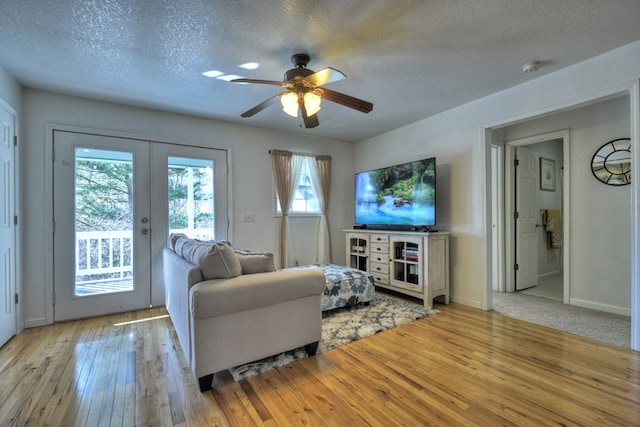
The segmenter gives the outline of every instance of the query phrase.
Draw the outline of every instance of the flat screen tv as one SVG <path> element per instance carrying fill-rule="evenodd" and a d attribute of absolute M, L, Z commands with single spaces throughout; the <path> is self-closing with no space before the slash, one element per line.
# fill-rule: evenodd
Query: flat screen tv
<path fill-rule="evenodd" d="M 428 230 L 436 224 L 436 159 L 434 157 L 425 159 L 359 173 L 355 174 L 355 222 L 357 226 L 364 226 L 368 228 L 389 229 L 404 229 L 408 230 L 421 229 Z"/>

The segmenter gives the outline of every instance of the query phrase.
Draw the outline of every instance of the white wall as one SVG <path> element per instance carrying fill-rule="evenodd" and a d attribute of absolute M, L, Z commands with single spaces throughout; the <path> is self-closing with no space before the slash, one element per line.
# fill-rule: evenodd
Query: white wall
<path fill-rule="evenodd" d="M 22 94 L 21 87 L 13 77 L 9 75 L 3 67 L 0 67 L 0 96 L 3 100 L 17 111 L 20 111 L 21 107 L 21 102 Z"/>
<path fill-rule="evenodd" d="M 517 139 L 563 129 L 570 129 L 570 178 L 571 193 L 570 202 L 571 225 L 570 266 L 570 304 L 630 315 L 631 284 L 631 186 L 614 187 L 603 184 L 593 176 L 590 167 L 592 157 L 599 147 L 611 140 L 630 137 L 629 96 L 623 96 L 584 107 L 540 118 L 504 128 L 502 133 L 505 141 Z M 543 156 L 552 156 L 551 151 L 537 151 Z M 548 196 L 553 197 L 553 193 L 541 192 Z"/>
<path fill-rule="evenodd" d="M 50 249 L 43 244 L 46 233 L 51 233 L 50 206 L 45 206 L 46 190 L 52 178 L 45 175 L 46 163 L 51 161 L 50 154 L 45 152 L 45 125 L 52 123 L 125 133 L 153 140 L 192 144 L 229 150 L 231 159 L 232 229 L 231 241 L 236 247 L 272 252 L 277 256 L 280 219 L 274 217 L 271 165 L 268 151 L 274 148 L 332 156 L 332 182 L 329 218 L 331 229 L 333 260 L 343 264 L 345 256 L 344 239 L 341 229 L 352 225 L 353 144 L 340 141 L 300 136 L 194 117 L 95 101 L 26 88 L 23 101 L 23 120 L 22 169 L 24 222 L 23 227 L 24 317 L 27 326 L 44 325 L 51 308 L 45 295 L 52 289 L 51 278 L 46 275 L 46 262 Z M 294 252 L 301 263 L 314 262 L 318 219 L 314 218 L 292 218 L 294 234 Z M 242 213 L 255 213 L 255 223 L 242 222 Z"/>
<path fill-rule="evenodd" d="M 627 91 L 640 77 L 640 41 L 631 44 L 567 68 L 387 133 L 356 144 L 355 153 L 355 172 L 391 164 L 432 156 L 437 156 L 437 208 L 439 228 L 452 232 L 450 267 L 452 300 L 475 307 L 486 307 L 487 261 L 491 256 L 487 252 L 488 232 L 486 214 L 488 196 L 486 158 L 489 149 L 485 146 L 485 129 L 528 118 L 592 98 L 597 98 L 613 91 Z"/>

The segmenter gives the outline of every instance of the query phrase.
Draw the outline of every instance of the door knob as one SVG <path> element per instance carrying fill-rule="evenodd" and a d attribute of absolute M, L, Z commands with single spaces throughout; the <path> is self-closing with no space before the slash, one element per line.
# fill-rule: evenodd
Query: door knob
<path fill-rule="evenodd" d="M 149 231 L 147 228 L 142 228 L 140 231 L 141 234 L 143 235 L 147 235 Z"/>
<path fill-rule="evenodd" d="M 146 224 L 147 222 L 148 224 L 148 218 L 144 217 L 141 219 L 141 222 Z"/>
<path fill-rule="evenodd" d="M 535 228 L 539 228 L 543 226 L 542 224 L 536 223 L 535 226 Z"/>

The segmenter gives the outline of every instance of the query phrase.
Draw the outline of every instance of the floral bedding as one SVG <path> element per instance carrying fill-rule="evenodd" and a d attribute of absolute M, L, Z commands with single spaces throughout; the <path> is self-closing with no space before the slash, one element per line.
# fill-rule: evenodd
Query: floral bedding
<path fill-rule="evenodd" d="M 325 275 L 326 281 L 326 285 L 322 300 L 322 311 L 353 305 L 373 300 L 375 294 L 374 281 L 372 276 L 363 271 L 343 266 L 331 264 L 312 264 L 295 268 L 320 268 Z"/>

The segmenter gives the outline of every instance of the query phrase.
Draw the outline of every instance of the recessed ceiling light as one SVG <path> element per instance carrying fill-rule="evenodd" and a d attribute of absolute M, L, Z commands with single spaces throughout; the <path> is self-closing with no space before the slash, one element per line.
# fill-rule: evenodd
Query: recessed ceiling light
<path fill-rule="evenodd" d="M 211 70 L 202 73 L 204 76 L 213 78 L 221 76 L 225 74 L 224 72 L 216 70 Z"/>
<path fill-rule="evenodd" d="M 239 67 L 248 70 L 254 70 L 259 68 L 259 63 L 255 62 L 249 62 L 247 63 L 246 63 L 239 65 Z"/>
<path fill-rule="evenodd" d="M 540 66 L 540 62 L 536 61 L 525 63 L 522 67 L 523 72 L 527 73 L 531 73 L 536 71 L 538 70 Z"/>
<path fill-rule="evenodd" d="M 236 79 L 242 78 L 242 76 L 231 74 L 225 74 L 215 78 L 222 80 L 229 81 Z"/>

